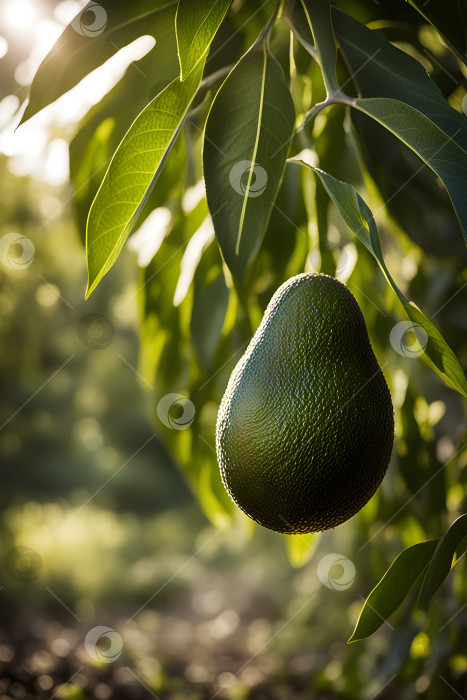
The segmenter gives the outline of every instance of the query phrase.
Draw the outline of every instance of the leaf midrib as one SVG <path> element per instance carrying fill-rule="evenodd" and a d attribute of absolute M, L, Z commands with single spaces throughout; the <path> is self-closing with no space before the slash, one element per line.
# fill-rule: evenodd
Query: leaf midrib
<path fill-rule="evenodd" d="M 252 158 L 245 195 L 243 201 L 236 247 L 236 254 L 238 255 L 243 228 L 250 188 L 258 150 L 261 128 L 263 110 L 265 85 L 266 79 L 266 75 L 267 55 L 266 48 L 263 44 L 263 70 L 261 84 L 260 104 L 259 107 L 258 121 Z"/>

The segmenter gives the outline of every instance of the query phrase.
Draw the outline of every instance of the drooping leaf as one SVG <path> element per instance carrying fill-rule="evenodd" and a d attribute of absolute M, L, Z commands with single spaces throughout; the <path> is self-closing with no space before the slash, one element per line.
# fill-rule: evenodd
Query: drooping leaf
<path fill-rule="evenodd" d="M 466 56 L 467 48 L 467 7 L 462 1 L 456 0 L 445 0 L 443 3 L 429 2 L 425 0 L 407 0 L 437 31 L 458 57 L 461 60 L 467 65 L 467 60 Z"/>
<path fill-rule="evenodd" d="M 189 349 L 191 342 L 190 327 L 192 288 L 178 306 L 174 306 L 174 298 L 180 276 L 181 262 L 187 245 L 206 217 L 207 211 L 206 201 L 202 200 L 186 217 L 179 211 L 174 214 L 172 226 L 155 256 L 147 267 L 141 270 L 138 288 L 141 350 L 139 371 L 149 385 L 153 387 L 156 404 L 154 410 L 156 429 L 169 447 L 208 518 L 218 527 L 226 527 L 234 511 L 234 507 L 223 486 L 215 456 L 215 429 L 217 405 L 213 400 L 214 381 L 209 383 L 201 389 L 188 379 L 199 372 L 194 354 Z M 213 410 L 205 410 L 209 402 Z M 176 411 L 177 406 L 182 415 Z"/>
<path fill-rule="evenodd" d="M 176 17 L 176 30 L 178 50 L 182 80 L 184 80 L 191 71 L 206 54 L 213 39 L 219 27 L 227 12 L 232 0 L 191 0 L 179 0 Z"/>
<path fill-rule="evenodd" d="M 164 89 L 140 114 L 130 128 L 113 157 L 89 213 L 86 238 L 88 273 L 87 297 L 115 262 L 156 180 L 181 128 L 184 118 L 200 84 L 204 65 L 200 65 L 183 84 L 178 77 Z"/>
<path fill-rule="evenodd" d="M 379 263 L 388 281 L 401 302 L 409 318 L 413 324 L 412 328 L 419 341 L 426 358 L 431 367 L 442 377 L 445 382 L 465 396 L 467 396 L 467 380 L 456 356 L 444 339 L 441 334 L 413 302 L 408 301 L 397 286 L 384 261 L 376 225 L 371 211 L 362 198 L 350 184 L 339 181 L 323 171 L 304 162 L 293 160 L 289 162 L 300 162 L 310 168 L 318 174 L 329 195 L 337 207 L 349 227 Z"/>
<path fill-rule="evenodd" d="M 176 9 L 176 0 L 134 0 L 130 3 L 122 0 L 102 0 L 98 3 L 90 2 L 81 10 L 67 27 L 39 66 L 31 85 L 29 102 L 20 123 L 24 122 L 73 87 L 90 72 L 102 64 L 120 49 L 141 36 L 149 34 L 155 37 L 161 48 L 153 50 L 153 60 L 159 64 L 161 73 L 166 73 L 166 65 L 170 66 L 168 48 L 165 44 L 165 38 L 168 33 L 172 41 L 171 52 L 176 56 L 174 17 Z"/>
<path fill-rule="evenodd" d="M 221 265 L 212 266 L 206 271 L 201 263 L 194 277 L 194 287 L 193 308 L 190 327 L 194 349 L 199 359 L 200 364 L 206 369 L 211 369 L 213 365 L 214 354 L 220 339 L 229 300 L 229 292 L 226 285 Z M 216 244 L 217 256 L 221 258 Z"/>
<path fill-rule="evenodd" d="M 382 196 L 389 213 L 399 224 L 410 238 L 430 254 L 461 257 L 465 254 L 455 221 L 451 216 L 449 201 L 428 168 L 420 169 L 415 156 L 405 151 L 405 144 L 379 123 L 357 110 L 352 110 L 352 117 L 364 161 Z M 364 98 L 383 97 L 401 100 L 421 112 L 467 151 L 467 127 L 465 117 L 448 104 L 440 90 L 417 60 L 351 16 L 333 7 L 332 14 L 334 29 L 340 50 L 347 64 L 359 95 Z M 334 172 L 322 165 L 329 172 Z"/>
<path fill-rule="evenodd" d="M 414 545 L 401 552 L 379 582 L 366 599 L 357 621 L 355 629 L 347 643 L 358 641 L 373 634 L 401 604 L 408 594 L 417 579 L 429 562 L 435 550 L 438 540 L 429 540 Z"/>
<path fill-rule="evenodd" d="M 233 274 L 240 279 L 257 252 L 265 231 L 282 177 L 295 122 L 295 109 L 282 69 L 265 45 L 261 44 L 246 54 L 231 72 L 216 95 L 207 120 L 204 143 L 204 170 L 208 205 L 212 216 L 217 238 L 226 262 Z"/>
<path fill-rule="evenodd" d="M 328 94 L 339 92 L 339 86 L 336 75 L 336 64 L 337 56 L 335 40 L 331 17 L 331 12 L 329 0 L 301 0 L 302 5 L 308 22 L 313 35 L 314 42 L 319 58 L 325 84 Z"/>
<path fill-rule="evenodd" d="M 350 69 L 352 78 L 358 89 L 359 96 L 365 98 L 390 98 L 404 102 L 420 112 L 428 118 L 467 152 L 467 126 L 465 117 L 448 104 L 442 93 L 423 67 L 416 59 L 387 41 L 377 33 L 343 11 L 333 8 L 332 16 L 334 28 L 339 47 Z"/>
<path fill-rule="evenodd" d="M 459 544 L 467 534 L 467 514 L 463 514 L 454 522 L 446 533 L 439 541 L 430 563 L 425 574 L 419 596 L 419 607 L 426 609 L 431 598 L 440 586 L 448 574 L 453 564 L 453 559 Z"/>
<path fill-rule="evenodd" d="M 462 126 L 448 135 L 420 112 L 407 104 L 398 100 L 383 98 L 363 98 L 356 100 L 355 107 L 376 120 L 388 129 L 413 150 L 441 179 L 449 195 L 461 227 L 462 232 L 467 244 L 467 201 L 464 184 L 467 177 L 467 152 L 463 150 L 453 138 L 461 131 Z"/>

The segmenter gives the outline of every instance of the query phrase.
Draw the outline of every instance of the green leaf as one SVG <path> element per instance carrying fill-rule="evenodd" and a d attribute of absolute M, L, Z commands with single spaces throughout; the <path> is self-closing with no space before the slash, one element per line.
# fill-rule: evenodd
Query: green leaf
<path fill-rule="evenodd" d="M 326 89 L 328 94 L 334 94 L 340 92 L 340 90 L 336 75 L 336 63 L 337 57 L 335 40 L 331 17 L 331 13 L 329 0 L 300 0 L 313 35 L 314 42 L 318 55 Z"/>
<path fill-rule="evenodd" d="M 358 641 L 373 634 L 394 611 L 399 607 L 410 591 L 415 582 L 430 560 L 436 547 L 438 540 L 429 540 L 414 545 L 401 552 L 376 586 L 371 592 L 365 602 L 358 618 L 355 629 L 347 643 Z"/>
<path fill-rule="evenodd" d="M 310 533 L 302 535 L 285 535 L 287 551 L 289 560 L 293 567 L 298 568 L 303 566 L 310 561 L 318 546 L 321 533 Z"/>
<path fill-rule="evenodd" d="M 457 56 L 461 60 L 467 65 L 467 60 L 466 56 L 467 48 L 467 9 L 464 3 L 458 0 L 444 0 L 443 3 L 431 3 L 426 0 L 407 0 L 411 5 L 435 28 Z"/>
<path fill-rule="evenodd" d="M 281 181 L 295 122 L 295 108 L 282 70 L 264 43 L 246 54 L 233 69 L 219 90 L 213 103 L 207 120 L 204 142 L 204 170 L 208 205 L 213 219 L 216 235 L 225 260 L 233 274 L 240 279 L 257 252 L 262 240 Z"/>
<path fill-rule="evenodd" d="M 467 126 L 465 117 L 448 104 L 442 93 L 421 64 L 411 56 L 387 41 L 377 33 L 343 11 L 333 8 L 332 16 L 334 29 L 340 50 L 344 57 L 358 90 L 359 96 L 364 98 L 383 97 L 403 101 L 427 117 L 465 150 L 467 150 Z"/>
<path fill-rule="evenodd" d="M 24 122 L 73 87 L 89 73 L 102 64 L 121 48 L 142 36 L 149 34 L 155 37 L 157 43 L 153 51 L 153 65 L 157 63 L 157 70 L 162 80 L 171 64 L 169 57 L 172 52 L 176 59 L 175 33 L 173 24 L 177 1 L 157 0 L 134 0 L 130 3 L 122 0 L 100 0 L 99 4 L 89 3 L 94 8 L 83 8 L 66 28 L 38 68 L 31 85 L 29 102 L 20 123 Z M 172 42 L 169 53 L 166 43 L 167 34 Z"/>
<path fill-rule="evenodd" d="M 206 274 L 201 266 L 194 276 L 194 291 L 193 308 L 191 320 L 191 332 L 194 349 L 199 359 L 200 364 L 207 370 L 212 369 L 213 365 L 214 354 L 220 339 L 229 300 L 229 294 L 221 267 L 212 269 Z M 217 256 L 220 257 L 217 246 Z"/>
<path fill-rule="evenodd" d="M 467 397 L 467 380 L 457 358 L 440 333 L 413 302 L 408 301 L 397 286 L 388 269 L 383 258 L 377 228 L 371 211 L 362 198 L 350 184 L 339 181 L 323 171 L 304 162 L 291 160 L 290 162 L 299 162 L 305 165 L 318 174 L 329 195 L 337 207 L 349 227 L 379 263 L 388 281 L 404 307 L 407 315 L 414 325 L 412 329 L 419 340 L 421 349 L 430 365 L 447 384 Z"/>
<path fill-rule="evenodd" d="M 462 149 L 454 139 L 461 128 L 448 135 L 416 109 L 399 100 L 384 98 L 365 98 L 356 100 L 355 107 L 377 121 L 388 129 L 413 150 L 441 179 L 449 195 L 461 227 L 465 239 L 467 244 L 467 199 L 465 195 L 465 184 L 467 177 L 467 152 Z"/>
<path fill-rule="evenodd" d="M 176 28 L 177 42 L 181 73 L 181 80 L 185 80 L 187 76 L 206 54 L 213 39 L 230 6 L 232 0 L 191 0 L 179 0 L 176 17 Z"/>
<path fill-rule="evenodd" d="M 463 186 L 467 172 L 467 124 L 465 118 L 449 105 L 438 88 L 418 61 L 386 41 L 376 33 L 342 11 L 334 9 L 332 14 L 335 31 L 339 46 L 348 64 L 362 99 L 357 100 L 355 107 L 380 123 L 414 151 L 442 180 L 448 192 L 467 242 L 467 205 Z"/>
<path fill-rule="evenodd" d="M 453 566 L 453 559 L 459 544 L 467 534 L 467 514 L 463 514 L 454 522 L 446 533 L 439 541 L 423 580 L 418 603 L 421 608 L 426 609 L 431 598 L 440 586 Z"/>
<path fill-rule="evenodd" d="M 130 128 L 114 155 L 89 212 L 86 237 L 88 272 L 87 298 L 116 260 L 157 178 L 181 128 L 185 115 L 200 85 L 204 63 L 183 83 L 177 78 L 164 89 L 140 114 Z"/>

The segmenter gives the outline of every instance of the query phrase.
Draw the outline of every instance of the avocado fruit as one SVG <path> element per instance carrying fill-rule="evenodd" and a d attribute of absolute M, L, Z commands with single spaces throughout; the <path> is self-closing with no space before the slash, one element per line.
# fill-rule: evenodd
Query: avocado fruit
<path fill-rule="evenodd" d="M 216 449 L 223 482 L 233 501 L 251 518 L 265 527 L 284 534 L 300 534 L 334 528 L 355 515 L 373 496 L 385 475 L 391 456 L 394 434 L 394 417 L 390 392 L 371 345 L 363 316 L 356 300 L 346 286 L 334 278 L 324 274 L 302 273 L 289 279 L 273 295 L 262 320 L 246 351 L 232 373 L 219 409 L 216 430 Z"/>

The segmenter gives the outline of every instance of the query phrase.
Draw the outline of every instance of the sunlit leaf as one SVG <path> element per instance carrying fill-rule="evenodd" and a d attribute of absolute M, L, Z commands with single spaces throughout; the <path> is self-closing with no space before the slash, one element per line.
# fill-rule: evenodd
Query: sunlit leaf
<path fill-rule="evenodd" d="M 88 220 L 86 241 L 88 270 L 87 297 L 115 262 L 156 180 L 181 128 L 184 118 L 198 88 L 204 66 L 200 65 L 183 84 L 178 77 L 154 99 L 140 114 L 130 128 L 113 157 L 90 211 Z"/>
<path fill-rule="evenodd" d="M 99 3 L 89 2 L 75 17 L 67 27 L 39 66 L 31 85 L 29 102 L 21 121 L 21 124 L 76 85 L 85 76 L 103 63 L 120 49 L 143 35 L 153 35 L 157 42 L 153 54 L 153 61 L 163 75 L 170 66 L 170 54 L 176 59 L 176 47 L 174 27 L 174 17 L 177 5 L 176 0 L 135 0 L 131 2 L 120 0 L 100 0 Z"/>
<path fill-rule="evenodd" d="M 419 607 L 426 608 L 431 598 L 440 586 L 448 574 L 453 564 L 453 560 L 458 546 L 467 534 L 467 514 L 464 514 L 455 521 L 446 533 L 439 541 L 425 575 L 423 581 L 419 597 Z"/>
<path fill-rule="evenodd" d="M 208 205 L 213 219 L 216 235 L 226 262 L 233 274 L 240 279 L 257 252 L 265 231 L 282 177 L 295 122 L 295 108 L 282 70 L 265 45 L 261 44 L 244 56 L 229 75 L 217 94 L 210 111 L 206 127 L 204 143 L 204 170 Z"/>
<path fill-rule="evenodd" d="M 176 18 L 176 29 L 177 41 L 181 72 L 181 79 L 184 80 L 191 71 L 205 55 L 230 5 L 232 0 L 191 0 L 179 0 Z"/>
<path fill-rule="evenodd" d="M 417 579 L 429 562 L 435 550 L 438 540 L 429 540 L 414 545 L 401 552 L 376 586 L 370 593 L 363 606 L 354 631 L 348 642 L 358 641 L 373 634 L 401 604 L 408 594 Z"/>
<path fill-rule="evenodd" d="M 467 380 L 460 364 L 456 356 L 437 329 L 413 302 L 408 301 L 397 286 L 384 261 L 376 225 L 371 211 L 362 198 L 350 184 L 339 181 L 323 171 L 304 162 L 293 160 L 289 162 L 300 162 L 308 167 L 318 174 L 329 195 L 337 207 L 349 227 L 379 263 L 388 281 L 401 302 L 408 316 L 413 324 L 412 328 L 420 343 L 420 352 L 424 352 L 426 358 L 431 367 L 442 377 L 445 382 L 465 396 L 467 396 Z"/>

